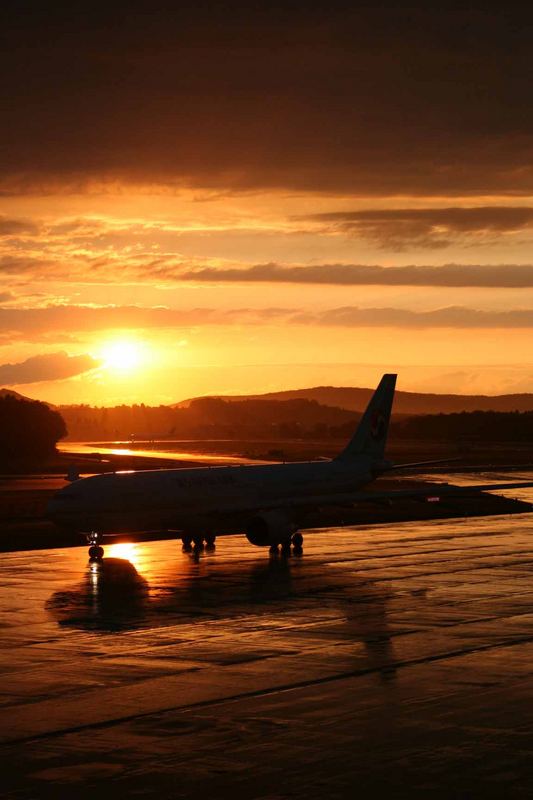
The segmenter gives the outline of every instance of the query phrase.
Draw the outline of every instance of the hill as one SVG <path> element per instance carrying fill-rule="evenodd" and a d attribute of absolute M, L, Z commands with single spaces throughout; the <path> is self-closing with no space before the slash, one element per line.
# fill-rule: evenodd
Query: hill
<path fill-rule="evenodd" d="M 10 391 L 0 396 L 0 464 L 3 471 L 12 471 L 23 463 L 38 464 L 54 455 L 57 441 L 66 436 L 67 432 L 64 420 L 59 413 L 44 403 L 27 399 Z"/>
<path fill-rule="evenodd" d="M 20 400 L 27 400 L 31 399 L 19 393 L 9 389 L 4 388 L 0 388 L 0 398 L 4 398 L 9 397 L 14 398 Z"/>
<path fill-rule="evenodd" d="M 66 423 L 70 438 L 76 440 L 121 439 L 134 437 L 144 439 L 186 438 L 202 438 L 223 437 L 227 438 L 287 436 L 299 436 L 303 430 L 321 432 L 328 428 L 348 423 L 353 425 L 354 413 L 348 410 L 325 406 L 303 398 L 283 401 L 267 400 L 247 400 L 239 404 L 218 398 L 197 398 L 184 407 L 173 408 L 169 406 L 150 407 L 142 405 L 96 408 L 85 406 L 60 406 L 60 411 Z"/>
<path fill-rule="evenodd" d="M 529 393 L 491 396 L 487 395 L 468 395 L 421 393 L 397 391 L 395 396 L 394 409 L 395 415 L 409 415 L 468 412 L 475 411 L 498 411 L 502 412 L 521 411 L 533 411 L 533 394 Z M 304 389 L 275 392 L 256 395 L 240 395 L 218 396 L 212 399 L 222 399 L 227 402 L 245 402 L 253 400 L 273 401 L 308 400 L 324 405 L 357 412 L 363 412 L 375 389 L 344 387 L 336 387 L 323 386 Z M 174 408 L 188 408 L 198 397 L 175 404 Z"/>

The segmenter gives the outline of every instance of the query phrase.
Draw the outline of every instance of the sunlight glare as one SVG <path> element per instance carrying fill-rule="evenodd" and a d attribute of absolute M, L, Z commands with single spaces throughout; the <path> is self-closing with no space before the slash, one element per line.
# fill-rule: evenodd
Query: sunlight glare
<path fill-rule="evenodd" d="M 105 344 L 101 349 L 101 355 L 104 367 L 115 370 L 131 370 L 135 369 L 140 365 L 141 359 L 141 349 L 138 343 L 132 340 L 119 340 Z"/>
<path fill-rule="evenodd" d="M 140 560 L 139 555 L 140 555 L 135 543 L 125 542 L 118 542 L 109 546 L 107 553 L 108 557 L 123 559 L 129 561 L 134 567 L 138 566 Z"/>

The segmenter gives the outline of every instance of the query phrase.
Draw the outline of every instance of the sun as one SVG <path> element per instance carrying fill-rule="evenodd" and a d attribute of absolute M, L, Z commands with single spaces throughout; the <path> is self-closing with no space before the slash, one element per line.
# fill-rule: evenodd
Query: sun
<path fill-rule="evenodd" d="M 124 371 L 130 371 L 138 368 L 142 360 L 141 348 L 138 342 L 131 340 L 115 340 L 115 341 L 107 343 L 101 347 L 100 354 L 104 367 L 110 369 Z"/>

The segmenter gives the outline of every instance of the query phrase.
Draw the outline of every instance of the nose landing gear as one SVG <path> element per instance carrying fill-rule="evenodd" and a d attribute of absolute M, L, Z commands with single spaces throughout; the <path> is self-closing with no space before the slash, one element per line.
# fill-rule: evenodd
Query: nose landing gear
<path fill-rule="evenodd" d="M 87 541 L 90 546 L 88 551 L 89 557 L 91 561 L 99 561 L 103 559 L 104 553 L 104 549 L 99 543 L 102 537 L 97 531 L 91 531 L 87 536 Z"/>

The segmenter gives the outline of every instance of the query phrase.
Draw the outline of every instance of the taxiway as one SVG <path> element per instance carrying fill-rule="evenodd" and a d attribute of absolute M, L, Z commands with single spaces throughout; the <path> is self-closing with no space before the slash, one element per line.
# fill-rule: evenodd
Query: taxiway
<path fill-rule="evenodd" d="M 215 552 L 183 553 L 177 541 L 111 545 L 102 564 L 88 564 L 85 548 L 3 554 L 1 567 L 0 635 L 2 796 L 7 798 L 90 797 L 103 790 L 122 796 L 267 798 L 352 797 L 355 791 L 395 797 L 465 797 L 486 796 L 530 797 L 533 782 L 533 515 L 520 515 L 332 529 L 306 535 L 304 556 L 272 559 L 237 536 L 221 540 Z"/>

